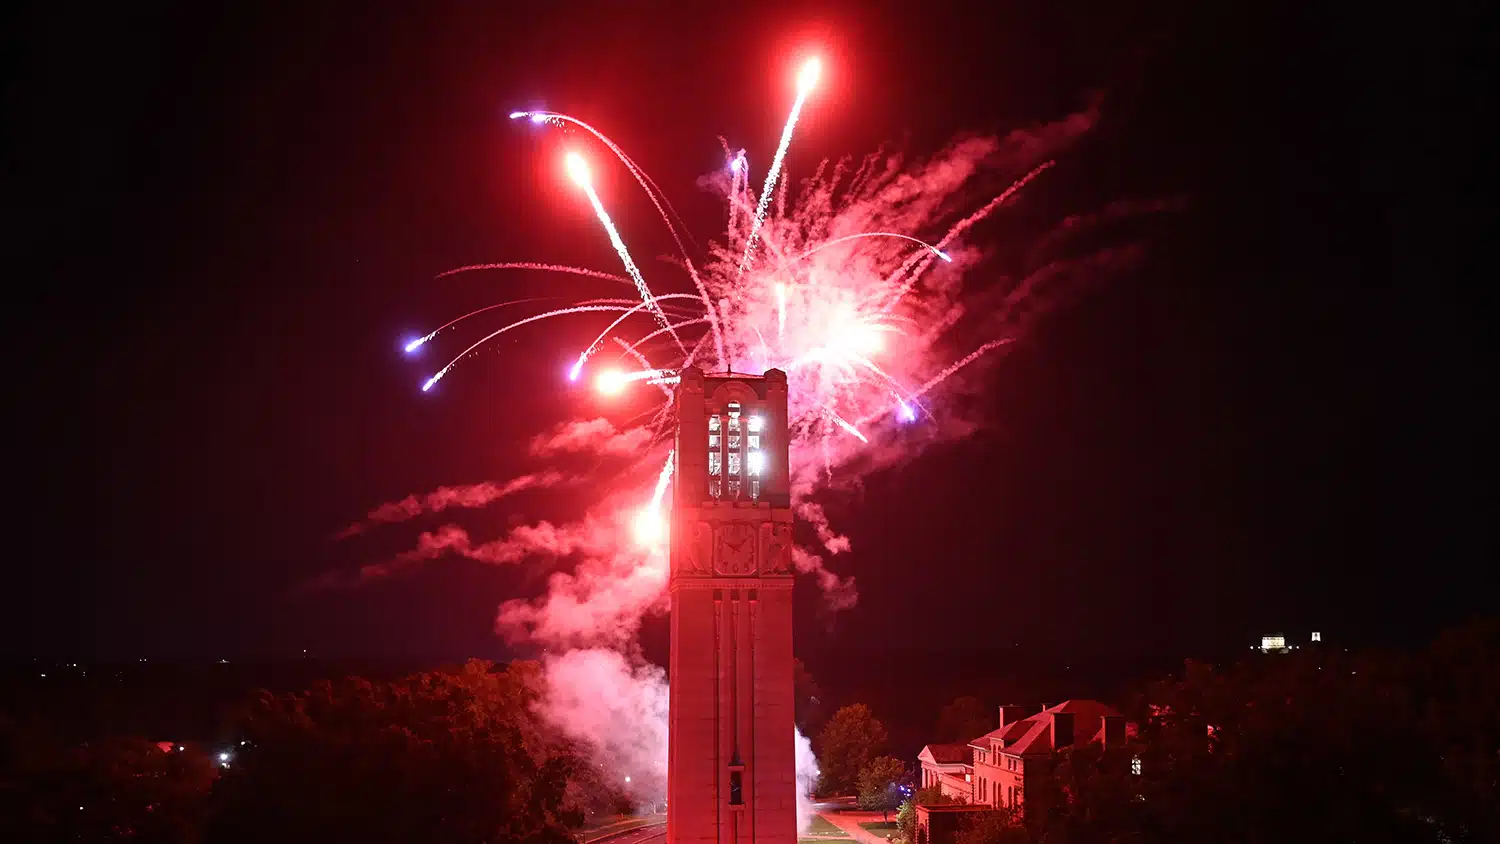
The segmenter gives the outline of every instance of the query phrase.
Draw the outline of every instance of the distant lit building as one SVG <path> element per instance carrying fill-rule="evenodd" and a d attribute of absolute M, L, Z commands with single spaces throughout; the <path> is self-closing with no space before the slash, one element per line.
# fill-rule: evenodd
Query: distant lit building
<path fill-rule="evenodd" d="M 1264 653 L 1287 653 L 1290 649 L 1286 643 L 1285 635 L 1278 633 L 1261 637 L 1261 644 L 1259 649 Z"/>
<path fill-rule="evenodd" d="M 1313 631 L 1310 635 L 1310 642 L 1322 642 L 1321 632 L 1317 631 Z"/>

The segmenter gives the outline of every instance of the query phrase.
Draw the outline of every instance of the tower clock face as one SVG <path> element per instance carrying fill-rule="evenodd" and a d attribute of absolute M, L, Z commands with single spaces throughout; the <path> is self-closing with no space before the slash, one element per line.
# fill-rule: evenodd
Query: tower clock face
<path fill-rule="evenodd" d="M 753 574 L 755 570 L 755 561 L 756 531 L 753 525 L 732 523 L 721 526 L 718 531 L 718 543 L 716 565 L 717 573 L 725 575 L 742 575 Z"/>

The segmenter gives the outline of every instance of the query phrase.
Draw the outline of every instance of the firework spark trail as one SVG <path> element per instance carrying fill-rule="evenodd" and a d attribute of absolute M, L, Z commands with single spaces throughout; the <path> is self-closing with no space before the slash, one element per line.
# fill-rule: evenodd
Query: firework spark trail
<path fill-rule="evenodd" d="M 482 307 L 451 320 L 434 330 L 406 344 L 403 349 L 408 353 L 413 352 L 433 339 L 441 332 L 465 320 L 484 313 L 512 305 L 529 303 L 559 298 L 560 297 L 531 297 L 522 299 L 512 300 Z"/>
<path fill-rule="evenodd" d="M 650 505 L 653 510 L 659 511 L 669 482 L 674 470 L 673 452 L 669 452 L 668 456 L 658 477 Z"/>
<path fill-rule="evenodd" d="M 585 161 L 575 153 L 570 153 L 566 160 L 568 171 L 575 183 L 584 190 L 601 224 L 605 229 L 612 244 L 630 276 L 634 281 L 643 302 L 649 305 L 652 312 L 663 326 L 670 328 L 670 323 L 655 299 L 617 230 L 593 187 L 590 171 Z M 684 353 L 686 349 L 674 331 L 670 331 Z"/>
<path fill-rule="evenodd" d="M 661 430 L 665 423 L 667 414 L 670 410 L 674 395 L 670 388 L 657 379 L 647 382 L 659 387 L 667 401 L 654 414 L 650 426 L 654 430 Z M 638 351 L 621 337 L 613 338 L 622 349 L 622 354 L 632 357 L 646 369 L 654 369 L 653 365 L 645 355 Z"/>
<path fill-rule="evenodd" d="M 627 347 L 627 351 L 635 351 L 643 344 L 673 329 L 688 327 L 693 325 L 704 324 L 709 321 L 705 318 L 699 318 L 678 323 L 668 327 L 657 330 L 639 339 Z"/>
<path fill-rule="evenodd" d="M 719 140 L 725 156 L 726 166 L 730 173 L 730 183 L 727 195 L 732 198 L 740 196 L 744 189 L 743 181 L 748 170 L 748 164 L 744 150 L 733 151 L 727 139 L 719 135 Z M 738 220 L 740 208 L 740 204 L 732 199 L 727 204 L 727 218 L 726 229 L 729 242 L 735 242 L 740 240 Z"/>
<path fill-rule="evenodd" d="M 622 349 L 622 354 L 630 356 L 639 362 L 644 368 L 648 369 L 655 368 L 654 366 L 644 354 L 640 352 L 628 341 L 620 337 L 615 337 L 614 340 Z"/>
<path fill-rule="evenodd" d="M 799 117 L 808 96 L 815 85 L 821 69 L 820 61 L 815 58 L 808 61 L 799 74 L 798 93 L 782 133 L 777 149 L 760 195 L 739 268 L 739 275 L 743 276 L 751 261 L 756 241 L 768 207 Z"/>
<path fill-rule="evenodd" d="M 647 369 L 635 372 L 625 373 L 612 369 L 602 371 L 596 380 L 596 386 L 600 393 L 607 395 L 612 395 L 622 391 L 631 383 L 637 381 L 645 381 L 652 382 L 667 375 L 668 371 L 656 369 Z"/>
<path fill-rule="evenodd" d="M 970 227 L 983 219 L 1031 181 L 1056 163 L 1050 160 L 1044 162 L 1013 183 L 1003 192 L 977 211 L 955 224 L 934 249 L 938 254 L 956 238 Z M 889 311 L 907 294 L 921 276 L 930 259 L 922 264 L 892 296 L 883 310 Z M 897 280 L 911 270 L 912 266 L 927 257 L 920 253 L 901 266 L 892 280 Z"/>
<path fill-rule="evenodd" d="M 591 134 L 613 152 L 635 178 L 663 220 L 680 252 L 686 268 L 705 306 L 716 341 L 720 365 L 725 361 L 725 352 L 718 322 L 706 288 L 682 240 L 682 233 L 673 222 L 674 217 L 679 225 L 682 221 L 665 194 L 644 169 L 639 167 L 614 141 L 588 123 L 566 114 L 540 111 L 534 112 L 517 111 L 510 114 L 511 120 L 527 116 L 535 122 L 539 117 L 556 125 L 570 123 L 578 126 Z"/>
<path fill-rule="evenodd" d="M 651 201 L 671 233 L 685 259 L 688 253 L 681 240 L 681 235 L 687 235 L 691 242 L 691 235 L 684 230 L 679 230 L 674 223 L 685 226 L 666 195 L 645 170 L 638 165 L 610 138 L 593 126 L 575 117 L 563 113 L 546 111 L 516 111 L 509 115 L 510 119 L 530 118 L 533 123 L 543 122 L 560 127 L 570 123 L 588 132 L 611 150 L 633 176 Z"/>
<path fill-rule="evenodd" d="M 613 305 L 582 305 L 551 311 L 521 320 L 510 324 L 489 334 L 477 341 L 451 360 L 426 381 L 422 388 L 424 392 L 428 391 L 445 376 L 458 362 L 488 341 L 517 327 L 554 317 L 577 313 L 594 312 L 612 312 L 625 310 L 625 306 Z"/>
<path fill-rule="evenodd" d="M 1013 342 L 1013 338 L 1006 338 L 986 343 L 971 353 L 948 367 L 925 383 L 910 395 L 914 399 L 919 398 L 957 372 L 975 361 L 993 349 Z"/>
<path fill-rule="evenodd" d="M 605 329 L 598 336 L 580 355 L 569 375 L 570 380 L 576 380 L 586 362 L 602 345 L 608 334 L 632 314 L 651 305 L 651 302 L 642 302 L 623 313 Z M 653 302 L 671 299 L 690 299 L 697 300 L 699 296 L 687 294 L 664 294 L 653 297 Z"/>
<path fill-rule="evenodd" d="M 861 232 L 826 241 L 804 252 L 778 269 L 785 270 L 788 265 L 806 259 L 827 248 L 843 243 L 859 239 L 881 237 L 902 239 L 923 247 L 930 254 L 947 262 L 951 262 L 951 257 L 936 246 L 915 237 L 895 232 Z"/>
<path fill-rule="evenodd" d="M 434 280 L 439 280 L 462 273 L 486 270 L 522 269 L 566 273 L 612 281 L 629 285 L 633 283 L 630 279 L 613 274 L 587 268 L 531 262 L 507 262 L 470 265 L 456 268 L 438 274 Z"/>
<path fill-rule="evenodd" d="M 864 443 L 868 445 L 868 440 L 864 434 L 854 425 L 846 421 L 830 408 L 825 408 L 828 417 L 841 428 Z"/>

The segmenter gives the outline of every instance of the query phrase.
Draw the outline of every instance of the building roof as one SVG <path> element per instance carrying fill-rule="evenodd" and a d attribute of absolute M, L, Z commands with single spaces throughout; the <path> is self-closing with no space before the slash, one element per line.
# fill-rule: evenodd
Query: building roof
<path fill-rule="evenodd" d="M 1001 752 L 1010 755 L 1020 755 L 1049 753 L 1053 750 L 1051 731 L 1052 713 L 1065 713 L 1073 715 L 1074 725 L 1073 742 L 1077 744 L 1096 739 L 1104 728 L 1104 717 L 1122 717 L 1117 710 L 1096 701 L 1079 699 L 1067 701 L 1044 709 L 1035 715 L 1019 720 L 973 740 L 969 746 L 987 750 L 993 743 L 999 743 Z"/>
<path fill-rule="evenodd" d="M 919 754 L 919 759 L 925 759 L 939 765 L 966 765 L 971 763 L 972 757 L 972 749 L 967 745 L 959 743 L 927 744 Z"/>

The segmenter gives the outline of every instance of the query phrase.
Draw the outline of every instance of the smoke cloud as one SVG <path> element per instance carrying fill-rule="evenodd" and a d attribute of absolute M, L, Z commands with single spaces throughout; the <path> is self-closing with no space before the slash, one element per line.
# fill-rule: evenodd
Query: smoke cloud
<path fill-rule="evenodd" d="M 796 793 L 796 815 L 799 832 L 807 832 L 814 812 L 812 794 L 820 774 L 818 762 L 812 750 L 810 740 L 802 734 L 800 730 L 796 730 L 794 738 Z"/>
<path fill-rule="evenodd" d="M 544 657 L 543 664 L 549 689 L 541 704 L 542 714 L 573 738 L 586 744 L 593 752 L 595 760 L 612 775 L 619 777 L 622 789 L 644 803 L 657 803 L 666 792 L 668 703 L 668 683 L 664 670 L 611 649 L 587 648 Z"/>
<path fill-rule="evenodd" d="M 477 508 L 486 506 L 498 500 L 526 490 L 553 486 L 562 482 L 565 478 L 556 471 L 545 471 L 519 477 L 504 483 L 485 482 L 467 486 L 444 486 L 423 495 L 409 495 L 402 499 L 384 503 L 369 511 L 363 520 L 350 524 L 335 536 L 339 539 L 346 539 L 364 532 L 374 525 L 402 522 L 424 515 L 442 512 L 451 508 Z"/>
<path fill-rule="evenodd" d="M 530 452 L 535 456 L 544 457 L 562 453 L 573 453 L 584 452 L 600 456 L 637 456 L 650 444 L 651 432 L 643 427 L 632 428 L 620 431 L 608 420 L 603 417 L 590 420 L 576 420 L 561 424 L 548 433 L 535 437 L 530 444 Z"/>

